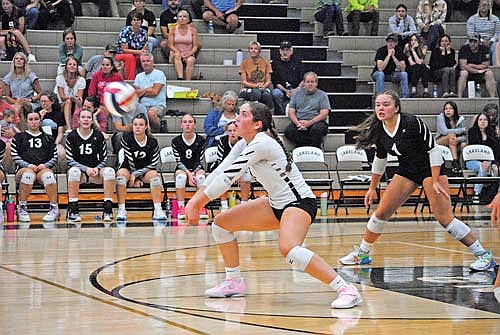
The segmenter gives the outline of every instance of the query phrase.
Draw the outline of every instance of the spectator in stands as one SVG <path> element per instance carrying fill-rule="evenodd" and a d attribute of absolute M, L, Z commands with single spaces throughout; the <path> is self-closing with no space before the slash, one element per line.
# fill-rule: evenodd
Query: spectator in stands
<path fill-rule="evenodd" d="M 115 63 L 111 57 L 104 56 L 101 65 L 101 69 L 95 73 L 92 77 L 88 91 L 88 96 L 96 96 L 99 100 L 101 104 L 99 108 L 104 110 L 107 114 L 107 111 L 104 105 L 104 90 L 107 84 L 111 82 L 120 81 L 125 81 L 121 75 L 115 65 Z"/>
<path fill-rule="evenodd" d="M 300 88 L 305 71 L 304 66 L 301 59 L 296 56 L 294 57 L 292 44 L 288 41 L 281 41 L 279 51 L 280 57 L 272 61 L 272 67 L 273 71 L 271 75 L 272 83 L 274 87 L 272 94 L 275 109 L 274 112 L 275 115 L 285 115 L 285 111 L 286 103 L 296 91 Z"/>
<path fill-rule="evenodd" d="M 125 80 L 134 80 L 136 75 L 136 68 L 140 63 L 140 55 L 148 52 L 148 36 L 146 31 L 141 28 L 143 18 L 142 14 L 137 12 L 132 15 L 131 26 L 126 26 L 121 29 L 117 42 L 117 51 L 116 60 L 124 62 Z"/>
<path fill-rule="evenodd" d="M 236 119 L 237 113 L 237 109 L 238 97 L 236 93 L 232 91 L 226 91 L 223 95 L 217 107 L 212 109 L 208 114 L 204 122 L 204 129 L 206 136 L 206 147 L 210 147 L 215 145 L 215 141 L 216 137 L 224 134 L 226 124 L 231 121 Z"/>
<path fill-rule="evenodd" d="M 68 0 L 64 0 L 48 1 L 40 0 L 39 13 L 37 23 L 37 28 L 43 30 L 47 29 L 49 23 L 57 23 L 58 19 L 62 19 L 64 24 L 64 28 L 68 28 L 72 26 L 74 21 L 74 14 L 70 3 Z"/>
<path fill-rule="evenodd" d="M 205 180 L 204 162 L 205 138 L 196 133 L 196 120 L 192 114 L 185 114 L 181 120 L 182 134 L 173 138 L 171 144 L 177 163 L 175 170 L 175 183 L 177 199 L 179 204 L 178 220 L 185 220 L 185 190 L 186 184 L 200 188 Z M 205 208 L 203 206 L 200 210 L 200 218 L 207 219 L 208 215 Z"/>
<path fill-rule="evenodd" d="M 29 111 L 26 115 L 27 130 L 15 135 L 11 147 L 13 159 L 18 167 L 15 178 L 19 185 L 17 213 L 17 220 L 21 222 L 29 222 L 30 218 L 27 208 L 27 199 L 31 192 L 34 182 L 37 181 L 43 185 L 50 202 L 50 207 L 48 213 L 43 217 L 43 221 L 56 221 L 60 215 L 58 207 L 57 190 L 56 179 L 53 170 L 56 166 L 57 162 L 57 151 L 53 142 L 41 129 L 41 117 L 39 112 L 33 111 Z"/>
<path fill-rule="evenodd" d="M 63 43 L 59 44 L 58 49 L 58 53 L 60 61 L 60 64 L 58 68 L 58 76 L 63 70 L 63 66 L 66 62 L 67 57 L 70 56 L 77 61 L 78 66 L 81 66 L 82 62 L 83 54 L 83 49 L 80 45 L 76 43 L 76 34 L 72 28 L 67 28 L 63 33 Z"/>
<path fill-rule="evenodd" d="M 335 23 L 336 30 L 338 36 L 344 36 L 344 25 L 342 9 L 340 0 L 317 0 L 317 7 L 314 16 L 315 20 L 323 24 L 323 36 L 333 36 L 335 33 L 333 28 Z"/>
<path fill-rule="evenodd" d="M 63 72 L 56 77 L 56 83 L 54 90 L 63 109 L 64 118 L 66 123 L 66 129 L 68 132 L 72 129 L 71 125 L 72 113 L 76 108 L 81 108 L 83 101 L 83 96 L 86 83 L 84 78 L 80 76 L 78 69 L 78 62 L 71 56 L 67 57 Z"/>
<path fill-rule="evenodd" d="M 177 13 L 183 8 L 179 4 L 179 0 L 168 0 L 168 6 L 160 15 L 160 26 L 161 34 L 163 39 L 160 43 L 160 47 L 164 55 L 169 59 L 169 43 L 168 38 L 170 29 L 176 26 L 177 18 Z"/>
<path fill-rule="evenodd" d="M 111 5 L 111 0 L 72 0 L 72 3 L 74 11 L 74 15 L 77 16 L 83 16 L 82 6 L 81 3 L 84 2 L 91 2 L 97 5 L 98 7 L 98 16 L 101 17 L 110 17 L 112 16 Z"/>
<path fill-rule="evenodd" d="M 25 21 L 26 29 L 35 29 L 37 25 L 38 15 L 39 17 L 39 12 L 40 0 L 14 0 L 15 5 L 16 7 L 24 10 L 26 14 L 25 17 Z"/>
<path fill-rule="evenodd" d="M 444 34 L 439 40 L 439 46 L 432 50 L 429 63 L 431 75 L 431 81 L 435 82 L 441 82 L 442 92 L 442 98 L 452 97 L 456 97 L 456 73 L 455 69 L 456 65 L 455 52 L 451 45 L 451 40 L 448 34 Z"/>
<path fill-rule="evenodd" d="M 470 17 L 467 21 L 467 35 L 471 36 L 474 34 L 479 34 L 481 38 L 480 43 L 486 47 L 491 52 L 491 64 L 495 66 L 497 65 L 496 52 L 496 48 L 500 31 L 500 21 L 498 17 L 492 14 L 491 10 L 490 0 L 480 0 L 478 10 L 478 12 Z"/>
<path fill-rule="evenodd" d="M 408 75 L 405 70 L 406 66 L 404 60 L 404 56 L 402 48 L 397 48 L 398 36 L 392 33 L 386 37 L 386 45 L 378 49 L 375 58 L 375 65 L 372 74 L 372 78 L 376 83 L 376 93 L 381 94 L 384 90 L 384 81 L 386 80 L 394 82 L 400 82 L 401 90 L 401 94 L 403 98 L 407 98 L 409 95 L 408 80 Z"/>
<path fill-rule="evenodd" d="M 121 146 L 124 152 L 122 161 L 116 175 L 116 181 L 118 201 L 118 211 L 116 221 L 127 221 L 127 215 L 125 206 L 127 191 L 127 186 L 137 188 L 143 187 L 145 183 L 149 183 L 154 209 L 152 218 L 155 220 L 166 220 L 166 216 L 161 206 L 162 192 L 162 182 L 157 170 L 160 159 L 160 152 L 157 140 L 149 134 L 147 116 L 141 113 L 134 117 L 133 122 L 132 131 L 125 133 L 121 140 Z"/>
<path fill-rule="evenodd" d="M 241 23 L 239 22 L 238 11 L 242 4 L 243 4 L 243 0 L 220 0 L 214 1 L 208 0 L 204 0 L 205 9 L 203 12 L 202 17 L 206 22 L 213 21 L 214 25 L 220 26 L 225 28 L 228 33 L 232 33 L 241 26 Z"/>
<path fill-rule="evenodd" d="M 437 116 L 436 125 L 437 130 L 436 133 L 436 140 L 437 144 L 443 145 L 449 148 L 452 154 L 453 160 L 453 172 L 459 172 L 460 170 L 459 155 L 467 143 L 466 135 L 467 131 L 464 117 L 459 115 L 457 104 L 453 101 L 448 101 L 444 104 L 443 111 Z"/>
<path fill-rule="evenodd" d="M 35 73 L 31 71 L 26 54 L 19 52 L 15 54 L 10 67 L 10 71 L 3 79 L 5 96 L 8 103 L 12 104 L 18 115 L 23 115 L 22 111 L 34 110 L 38 105 L 41 93 L 41 88 L 39 79 Z"/>
<path fill-rule="evenodd" d="M 137 94 L 140 99 L 140 104 L 144 105 L 147 111 L 151 132 L 159 132 L 160 128 L 160 120 L 165 114 L 167 108 L 166 101 L 166 88 L 167 84 L 165 74 L 161 71 L 154 68 L 154 60 L 153 55 L 149 53 L 140 55 L 141 65 L 144 71 L 138 74 L 134 82 Z"/>
<path fill-rule="evenodd" d="M 93 115 L 91 111 L 87 110 L 81 110 L 79 116 L 78 128 L 70 132 L 66 139 L 65 145 L 68 161 L 69 168 L 67 172 L 68 182 L 68 209 L 66 218 L 68 222 L 78 222 L 82 220 L 79 211 L 78 196 L 81 183 L 103 184 L 104 197 L 102 221 L 111 221 L 113 216 L 112 207 L 113 194 L 115 187 L 115 173 L 114 169 L 110 167 L 106 167 L 107 161 L 107 146 L 106 141 L 101 132 L 93 129 Z"/>
<path fill-rule="evenodd" d="M 218 149 L 217 154 L 218 155 L 217 162 L 214 164 L 213 169 L 220 165 L 224 159 L 228 156 L 233 147 L 241 138 L 237 134 L 236 124 L 236 120 L 231 120 L 224 126 L 225 134 L 221 136 L 216 140 L 216 144 Z M 248 169 L 238 180 L 237 182 L 240 189 L 241 204 L 245 203 L 249 200 L 251 181 L 252 177 Z M 224 193 L 220 196 L 221 202 L 221 213 L 229 209 L 228 198 L 226 193 Z"/>
<path fill-rule="evenodd" d="M 454 18 L 456 21 L 455 15 L 452 14 L 455 12 L 460 12 L 462 16 L 467 18 L 475 14 L 478 10 L 479 0 L 447 0 L 448 8 L 447 21 L 451 21 L 451 18 Z"/>
<path fill-rule="evenodd" d="M 82 110 L 86 110 L 92 112 L 94 128 L 103 133 L 103 135 L 106 141 L 109 137 L 106 132 L 107 128 L 107 120 L 108 116 L 103 110 L 99 109 L 100 103 L 97 97 L 93 96 L 88 96 L 83 103 L 82 107 L 76 110 L 74 114 L 73 113 L 72 129 L 78 128 L 79 124 L 79 115 Z"/>
<path fill-rule="evenodd" d="M 444 23 L 446 18 L 447 8 L 447 3 L 443 0 L 420 0 L 417 8 L 416 17 L 416 24 L 418 32 L 426 41 L 429 50 L 434 50 L 439 39 L 444 33 Z"/>
<path fill-rule="evenodd" d="M 57 97 L 53 92 L 43 92 L 39 101 L 41 106 L 34 110 L 41 115 L 41 129 L 50 136 L 50 139 L 55 143 L 58 155 L 59 165 L 63 166 L 66 160 L 64 146 L 63 142 L 65 121 L 63 113 L 61 112 Z"/>
<path fill-rule="evenodd" d="M 246 101 L 258 101 L 264 103 L 272 110 L 274 106 L 271 90 L 270 91 L 272 67 L 269 61 L 261 57 L 261 46 L 259 42 L 255 41 L 251 41 L 248 48 L 250 58 L 243 60 L 240 65 L 241 87 L 239 97 L 242 98 Z"/>
<path fill-rule="evenodd" d="M 349 35 L 354 36 L 359 36 L 360 22 L 372 22 L 371 25 L 370 36 L 377 36 L 378 34 L 379 17 L 378 4 L 378 0 L 348 0 L 348 3 L 344 11 L 347 15 L 347 19 L 350 24 Z"/>
<path fill-rule="evenodd" d="M 476 144 L 485 145 L 489 147 L 494 151 L 495 161 L 480 161 L 472 160 L 466 162 L 466 168 L 475 171 L 479 177 L 494 176 L 498 176 L 500 163 L 500 141 L 496 133 L 494 128 L 490 125 L 488 116 L 484 113 L 480 113 L 476 118 L 472 126 L 468 131 L 468 145 Z M 474 191 L 473 202 L 478 203 L 483 184 L 475 184 Z"/>
<path fill-rule="evenodd" d="M 0 122 L 0 140 L 6 145 L 0 145 L 0 170 L 1 172 L 5 171 L 5 166 L 11 172 L 12 159 L 10 146 L 12 139 L 16 134 L 21 132 L 20 131 L 14 122 L 16 117 L 16 115 L 13 109 L 7 109 L 3 111 L 3 118 Z M 0 212 L 2 209 L 0 205 Z M 1 192 L 1 185 L 0 190 Z M 1 173 L 0 176 L 1 179 Z M 1 219 L 1 213 L 0 214 Z"/>
<path fill-rule="evenodd" d="M 489 68 L 490 64 L 490 53 L 487 47 L 481 44 L 480 45 L 481 36 L 476 33 L 469 36 L 469 42 L 461 47 L 458 58 L 459 60 L 460 72 L 458 82 L 458 97 L 462 99 L 467 81 L 474 81 L 478 83 L 485 81 L 487 90 L 490 97 L 494 97 L 495 87 L 495 83 L 493 73 Z"/>
<path fill-rule="evenodd" d="M 86 88 L 84 92 L 84 97 L 88 96 L 88 90 L 92 77 L 95 73 L 101 69 L 102 61 L 104 57 L 108 57 L 112 59 L 114 63 L 117 70 L 120 71 L 121 69 L 121 62 L 115 61 L 115 57 L 117 52 L 116 44 L 109 44 L 105 46 L 103 54 L 94 55 L 86 62 L 85 66 L 81 69 L 80 73 L 82 77 L 86 78 Z"/>
<path fill-rule="evenodd" d="M 406 59 L 408 76 L 411 87 L 411 92 L 410 96 L 413 98 L 418 97 L 417 88 L 418 81 L 421 80 L 424 89 L 423 96 L 425 98 L 430 98 L 431 95 L 428 89 L 428 84 L 430 77 L 430 71 L 425 59 L 427 47 L 422 39 L 416 34 L 412 34 L 408 43 L 405 45 L 404 52 Z"/>
<path fill-rule="evenodd" d="M 484 113 L 488 116 L 490 125 L 494 128 L 496 133 L 499 138 L 500 136 L 500 119 L 499 106 L 495 103 L 488 103 L 490 104 L 486 104 L 483 108 L 483 113 Z"/>
<path fill-rule="evenodd" d="M 200 48 L 197 30 L 191 23 L 191 17 L 188 11 L 181 9 L 177 15 L 177 22 L 174 28 L 169 31 L 169 39 L 168 37 L 170 53 L 169 60 L 174 65 L 177 75 L 177 80 L 191 80 L 193 75 L 194 65 L 196 61 L 196 55 Z"/>
<path fill-rule="evenodd" d="M 1 169 L 4 168 L 8 171 L 12 171 L 12 160 L 10 152 L 10 145 L 11 139 L 15 136 L 16 132 L 13 128 L 9 127 L 0 127 L 1 136 L 6 144 L 5 150 L 5 154 L 4 158 L 0 159 L 0 171 L 6 171 Z M 10 110 L 14 110 L 14 117 L 13 122 L 16 127 L 20 127 L 20 120 L 19 113 L 16 112 L 13 106 L 8 103 L 4 97 L 3 88 L 4 86 L 3 81 L 0 81 L 0 120 L 4 120 L 4 112 Z M 1 157 L 2 146 L 0 142 L 0 155 Z M 3 159 L 3 165 L 1 164 Z M 1 180 L 1 174 L 0 177 Z"/>
<path fill-rule="evenodd" d="M 395 14 L 389 18 L 389 28 L 390 32 L 398 37 L 398 45 L 403 48 L 408 42 L 410 36 L 417 33 L 417 31 L 413 17 L 407 14 L 407 6 L 402 3 L 396 6 Z"/>
<path fill-rule="evenodd" d="M 0 80 L 0 120 L 4 119 L 3 118 L 3 112 L 6 110 L 15 110 L 14 106 L 8 103 L 4 95 L 4 84 L 2 80 Z M 14 122 L 17 126 L 19 124 L 20 118 L 18 113 L 15 114 Z M 16 134 L 11 134 L 13 135 L 8 137 L 12 137 Z"/>
<path fill-rule="evenodd" d="M 2 0 L 2 9 L 0 17 L 1 24 L 0 37 L 0 58 L 4 58 L 6 55 L 6 51 L 8 43 L 11 39 L 12 34 L 15 37 L 16 43 L 20 44 L 27 55 L 28 62 L 36 62 L 36 58 L 32 53 L 31 48 L 24 34 L 25 32 L 25 10 L 15 7 L 14 0 Z"/>
<path fill-rule="evenodd" d="M 324 137 L 328 132 L 328 125 L 327 121 L 330 109 L 330 104 L 327 94 L 323 91 L 317 88 L 318 80 L 316 73 L 312 72 L 308 72 L 304 75 L 303 86 L 296 93 L 292 95 L 289 105 L 288 116 L 291 121 L 290 125 L 285 130 L 285 137 L 296 146 L 314 146 L 320 148 L 322 147 Z"/>
<path fill-rule="evenodd" d="M 127 15 L 126 22 L 126 26 L 132 26 L 132 18 L 136 12 L 142 15 L 143 19 L 141 23 L 141 28 L 147 32 L 148 38 L 148 47 L 150 54 L 154 48 L 158 47 L 159 42 L 155 35 L 156 23 L 156 18 L 154 13 L 150 10 L 145 7 L 145 0 L 134 0 L 132 1 L 134 8 Z"/>

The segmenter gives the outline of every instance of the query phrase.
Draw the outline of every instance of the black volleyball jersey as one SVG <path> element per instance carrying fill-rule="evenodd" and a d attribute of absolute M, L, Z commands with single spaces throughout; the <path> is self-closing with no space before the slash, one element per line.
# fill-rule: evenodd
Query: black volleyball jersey
<path fill-rule="evenodd" d="M 69 167 L 77 167 L 86 173 L 87 168 L 101 168 L 105 167 L 107 159 L 107 153 L 106 142 L 102 133 L 93 129 L 87 137 L 82 136 L 77 129 L 70 132 L 67 136 L 65 146 L 67 159 Z"/>
<path fill-rule="evenodd" d="M 3 163 L 2 163 L 5 156 L 5 152 L 6 146 L 5 142 L 2 140 L 0 140 L 0 170 L 4 171 Z"/>
<path fill-rule="evenodd" d="M 172 139 L 171 145 L 173 150 L 174 156 L 177 162 L 177 168 L 183 170 L 188 170 L 192 172 L 203 168 L 204 159 L 205 143 L 205 138 L 195 133 L 195 138 L 191 143 L 187 143 L 184 138 L 183 134 L 182 134 Z"/>
<path fill-rule="evenodd" d="M 11 143 L 11 150 L 13 159 L 17 166 L 22 168 L 27 167 L 32 164 L 35 165 L 45 164 L 46 168 L 51 168 L 55 166 L 57 162 L 57 151 L 56 146 L 49 136 L 42 132 L 36 135 L 35 135 L 29 131 L 25 131 L 15 135 Z"/>
<path fill-rule="evenodd" d="M 229 136 L 227 134 L 219 137 L 217 141 L 217 150 L 218 148 L 217 155 L 217 165 L 221 163 L 227 156 L 233 147 L 229 140 Z"/>
<path fill-rule="evenodd" d="M 381 128 L 376 143 L 376 156 L 382 159 L 386 158 L 388 153 L 398 157 L 399 166 L 399 170 L 406 171 L 413 174 L 426 173 L 430 170 L 430 164 L 429 153 L 435 146 L 434 138 L 425 123 L 420 119 L 413 115 L 404 114 L 400 113 L 398 123 L 392 135 L 385 127 Z"/>
<path fill-rule="evenodd" d="M 136 177 L 144 175 L 149 170 L 155 170 L 159 162 L 159 146 L 157 140 L 150 136 L 146 136 L 146 142 L 143 144 L 139 144 L 132 132 L 129 132 L 122 135 L 121 146 L 124 152 L 124 157 L 123 161 L 120 165 L 120 168 L 126 168 Z"/>

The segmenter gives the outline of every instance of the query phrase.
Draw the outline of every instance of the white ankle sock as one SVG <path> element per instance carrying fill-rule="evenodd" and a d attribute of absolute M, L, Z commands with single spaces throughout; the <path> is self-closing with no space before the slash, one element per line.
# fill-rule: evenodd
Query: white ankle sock
<path fill-rule="evenodd" d="M 118 204 L 118 209 L 121 210 L 125 210 L 125 204 Z"/>
<path fill-rule="evenodd" d="M 239 280 L 241 276 L 240 271 L 240 267 L 238 266 L 233 268 L 225 267 L 226 275 L 226 279 L 230 279 Z"/>
<path fill-rule="evenodd" d="M 161 203 L 153 203 L 154 207 L 154 210 L 157 211 L 161 211 L 162 209 Z"/>
<path fill-rule="evenodd" d="M 337 291 L 342 287 L 346 285 L 348 285 L 347 284 L 341 276 L 337 274 L 336 278 L 329 284 L 330 288 L 331 286 L 333 290 Z"/>
<path fill-rule="evenodd" d="M 361 251 L 365 252 L 366 253 L 370 253 L 372 249 L 373 243 L 369 243 L 367 242 L 363 239 L 359 247 Z"/>
<path fill-rule="evenodd" d="M 468 247 L 471 252 L 476 256 L 476 255 L 480 255 L 484 253 L 485 251 L 484 247 L 483 247 L 479 241 L 480 240 L 477 240 L 469 246 Z"/>

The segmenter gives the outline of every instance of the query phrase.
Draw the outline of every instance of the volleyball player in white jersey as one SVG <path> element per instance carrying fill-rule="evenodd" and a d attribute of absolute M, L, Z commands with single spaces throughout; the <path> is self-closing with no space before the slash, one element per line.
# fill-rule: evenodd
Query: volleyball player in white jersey
<path fill-rule="evenodd" d="M 339 294 L 331 304 L 331 308 L 350 308 L 360 304 L 363 300 L 355 286 L 346 282 L 318 255 L 302 246 L 310 225 L 314 219 L 317 211 L 315 196 L 295 165 L 272 126 L 272 116 L 268 108 L 263 103 L 251 102 L 242 105 L 236 122 L 238 133 L 242 138 L 233 148 L 229 155 L 207 178 L 204 184 L 196 193 L 186 206 L 186 218 L 189 224 L 195 225 L 198 221 L 200 208 L 226 191 L 248 168 L 269 194 L 269 197 L 263 197 L 232 208 L 216 216 L 212 228 L 214 239 L 218 244 L 223 257 L 226 271 L 226 278 L 224 282 L 204 292 L 211 297 L 222 297 L 241 296 L 245 294 L 245 284 L 240 275 L 238 243 L 235 238 L 235 231 L 256 231 L 279 230 L 279 248 L 287 263 L 293 265 L 332 287 Z"/>
<path fill-rule="evenodd" d="M 376 189 L 385 169 L 388 153 L 397 156 L 399 164 L 398 169 L 385 191 L 375 212 L 369 220 L 360 246 L 355 246 L 354 251 L 341 258 L 339 262 L 345 265 L 357 265 L 370 264 L 372 260 L 370 254 L 373 244 L 381 236 L 384 226 L 397 209 L 401 206 L 416 189 L 421 184 L 427 195 L 433 213 L 440 225 L 447 230 L 450 235 L 469 249 L 476 256 L 476 260 L 469 266 L 472 271 L 485 271 L 494 268 L 496 263 L 490 251 L 485 250 L 470 228 L 462 221 L 454 217 L 450 200 L 447 177 L 439 174 L 443 163 L 441 151 L 435 146 L 434 138 L 425 124 L 416 116 L 409 114 L 402 113 L 399 96 L 394 91 L 386 91 L 376 97 L 375 106 L 375 112 L 356 128 L 360 133 L 357 139 L 357 145 L 362 148 L 368 148 L 375 145 L 376 153 L 372 168 L 371 184 L 364 198 L 365 206 L 370 206 L 376 196 Z"/>

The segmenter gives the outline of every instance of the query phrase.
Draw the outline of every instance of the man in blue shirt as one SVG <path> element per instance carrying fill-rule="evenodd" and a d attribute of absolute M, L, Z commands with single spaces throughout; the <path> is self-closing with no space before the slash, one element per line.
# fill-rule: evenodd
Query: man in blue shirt
<path fill-rule="evenodd" d="M 136 87 L 136 92 L 140 99 L 139 103 L 146 107 L 152 133 L 160 131 L 160 118 L 164 116 L 166 111 L 166 77 L 163 72 L 154 68 L 154 61 L 153 56 L 149 53 L 145 53 L 140 56 L 141 65 L 144 71 L 137 75 L 134 82 L 134 87 Z"/>

